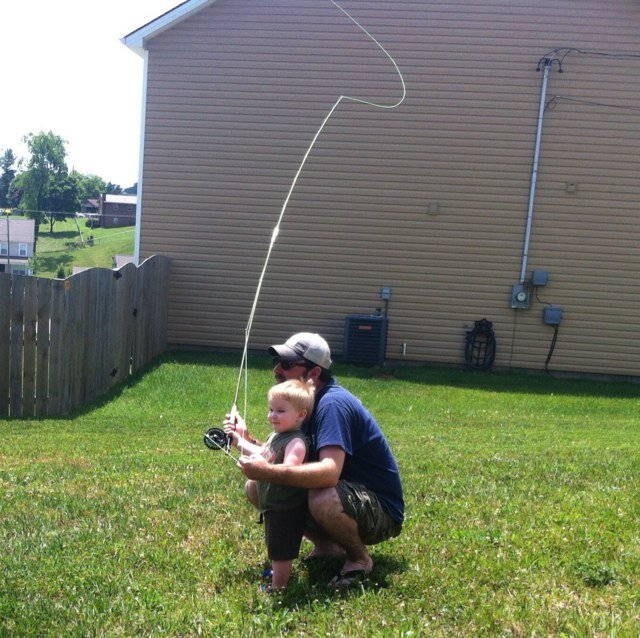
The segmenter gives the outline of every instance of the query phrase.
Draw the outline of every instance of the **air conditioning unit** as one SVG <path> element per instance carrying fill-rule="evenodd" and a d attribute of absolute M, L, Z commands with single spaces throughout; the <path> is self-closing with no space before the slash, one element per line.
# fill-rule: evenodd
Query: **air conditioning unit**
<path fill-rule="evenodd" d="M 386 357 L 386 347 L 388 318 L 383 315 L 348 315 L 345 320 L 343 351 L 343 358 L 345 362 L 368 365 L 381 365 Z"/>

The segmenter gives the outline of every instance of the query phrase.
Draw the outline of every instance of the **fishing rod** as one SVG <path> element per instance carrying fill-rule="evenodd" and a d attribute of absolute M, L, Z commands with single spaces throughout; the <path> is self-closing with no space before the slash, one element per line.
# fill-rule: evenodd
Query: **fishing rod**
<path fill-rule="evenodd" d="M 229 414 L 228 421 L 235 424 L 239 415 L 237 404 L 243 377 L 244 375 L 244 399 L 245 405 L 244 414 L 246 415 L 248 367 L 248 353 L 250 334 L 263 282 L 273 248 L 279 233 L 281 224 L 290 199 L 307 160 L 317 140 L 331 117 L 342 101 L 346 101 L 384 109 L 393 109 L 402 104 L 407 94 L 405 81 L 401 71 L 394 59 L 380 42 L 362 25 L 334 0 L 328 0 L 350 20 L 381 50 L 394 66 L 400 80 L 402 88 L 402 96 L 392 103 L 383 103 L 347 95 L 340 95 L 323 120 L 313 137 L 296 172 L 283 203 L 276 225 L 273 230 L 270 242 L 258 282 L 245 330 L 244 345 L 232 406 Z M 220 439 L 220 443 L 228 449 L 230 441 L 224 442 Z M 228 439 L 228 435 L 222 431 L 222 435 Z M 208 440 L 205 434 L 205 445 Z M 221 437 L 220 433 L 214 436 Z M 223 449 L 221 446 L 214 449 Z"/>

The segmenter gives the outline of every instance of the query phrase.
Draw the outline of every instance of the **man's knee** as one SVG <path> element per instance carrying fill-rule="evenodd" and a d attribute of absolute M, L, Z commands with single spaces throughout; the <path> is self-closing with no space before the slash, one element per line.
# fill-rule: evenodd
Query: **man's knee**
<path fill-rule="evenodd" d="M 309 510 L 311 514 L 316 520 L 320 520 L 326 516 L 344 512 L 342 504 L 336 488 L 324 488 L 322 489 L 311 489 L 308 493 L 308 498 Z"/>

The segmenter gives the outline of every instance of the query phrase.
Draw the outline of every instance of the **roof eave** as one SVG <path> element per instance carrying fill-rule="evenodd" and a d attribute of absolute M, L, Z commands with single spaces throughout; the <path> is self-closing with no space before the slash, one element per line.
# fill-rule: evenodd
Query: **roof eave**
<path fill-rule="evenodd" d="M 218 0 L 188 0 L 179 5 L 120 39 L 123 44 L 142 57 L 147 49 L 149 41 L 163 32 L 179 23 L 190 16 Z"/>

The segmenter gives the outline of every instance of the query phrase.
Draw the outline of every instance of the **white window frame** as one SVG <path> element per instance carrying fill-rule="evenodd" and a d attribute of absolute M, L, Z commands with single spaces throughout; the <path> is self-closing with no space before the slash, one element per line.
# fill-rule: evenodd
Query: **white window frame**
<path fill-rule="evenodd" d="M 18 248 L 18 255 L 21 257 L 27 257 L 28 255 L 28 245 L 29 244 L 20 242 Z"/>
<path fill-rule="evenodd" d="M 6 242 L 0 242 L 0 255 L 7 256 L 8 256 L 8 243 Z"/>

